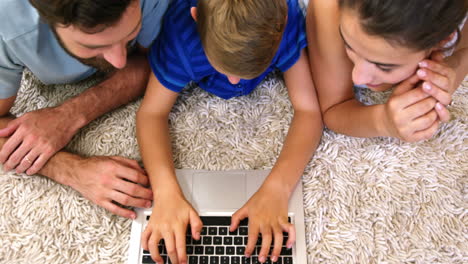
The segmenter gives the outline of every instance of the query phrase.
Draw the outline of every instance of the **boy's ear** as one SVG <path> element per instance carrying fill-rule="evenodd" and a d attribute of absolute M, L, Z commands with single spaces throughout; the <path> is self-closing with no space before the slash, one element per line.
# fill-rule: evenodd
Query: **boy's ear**
<path fill-rule="evenodd" d="M 196 22 L 197 20 L 197 8 L 195 7 L 191 7 L 190 12 L 192 17 Z"/>

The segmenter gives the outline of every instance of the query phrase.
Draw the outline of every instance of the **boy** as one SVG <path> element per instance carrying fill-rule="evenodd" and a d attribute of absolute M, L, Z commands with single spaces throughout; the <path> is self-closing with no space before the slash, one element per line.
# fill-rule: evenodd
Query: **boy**
<path fill-rule="evenodd" d="M 137 135 L 143 160 L 154 190 L 154 203 L 152 215 L 142 237 L 143 248 L 148 249 L 156 262 L 162 263 L 156 244 L 163 238 L 172 263 L 186 263 L 185 242 L 185 231 L 189 223 L 194 239 L 199 239 L 202 223 L 197 213 L 184 197 L 176 180 L 171 151 L 168 123 L 168 115 L 180 91 L 192 80 L 207 91 L 225 99 L 250 93 L 273 69 L 282 70 L 294 110 L 294 117 L 280 156 L 264 183 L 245 205 L 232 216 L 231 231 L 236 228 L 241 219 L 249 217 L 249 237 L 245 253 L 248 258 L 253 252 L 259 233 L 262 233 L 262 247 L 258 255 L 260 262 L 266 262 L 273 240 L 273 248 L 270 258 L 274 263 L 279 256 L 283 239 L 282 231 L 289 233 L 288 248 L 295 242 L 295 230 L 287 220 L 287 209 L 289 197 L 318 144 L 322 130 L 322 121 L 305 50 L 306 42 L 303 17 L 296 0 L 206 0 L 200 1 L 176 0 L 168 10 L 160 36 L 151 47 L 150 62 L 153 72 L 143 101 L 137 115 Z"/>

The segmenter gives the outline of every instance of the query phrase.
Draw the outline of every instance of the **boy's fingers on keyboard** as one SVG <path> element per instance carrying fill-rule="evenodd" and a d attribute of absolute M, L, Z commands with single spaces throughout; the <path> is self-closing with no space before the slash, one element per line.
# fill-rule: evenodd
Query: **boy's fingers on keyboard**
<path fill-rule="evenodd" d="M 203 227 L 203 223 L 200 218 L 199 216 L 196 212 L 192 211 L 190 214 L 190 219 L 191 233 L 193 238 L 197 240 L 201 239 L 200 238 L 200 234 Z"/>
<path fill-rule="evenodd" d="M 249 258 L 252 254 L 255 248 L 256 243 L 257 243 L 259 231 L 258 227 L 249 223 L 248 234 L 248 240 L 245 251 L 245 255 Z"/>
<path fill-rule="evenodd" d="M 248 217 L 248 212 L 246 208 L 247 207 L 243 207 L 238 210 L 232 215 L 231 220 L 230 230 L 231 232 L 235 230 L 238 226 L 241 220 L 246 219 L 244 218 Z"/>
<path fill-rule="evenodd" d="M 173 264 L 178 264 L 178 260 L 177 251 L 174 239 L 174 234 L 172 233 L 172 229 L 171 231 L 166 231 L 163 237 L 164 239 L 167 255 L 168 255 L 172 263 Z"/>
<path fill-rule="evenodd" d="M 272 233 L 270 227 L 266 227 L 261 233 L 262 233 L 262 238 L 261 249 L 259 253 L 258 254 L 260 262 L 265 262 L 269 253 L 272 242 Z"/>
<path fill-rule="evenodd" d="M 271 253 L 271 257 L 270 257 L 273 262 L 275 262 L 277 261 L 280 254 L 283 242 L 283 234 L 281 228 L 275 228 L 274 231 L 274 244 L 273 249 Z"/>
<path fill-rule="evenodd" d="M 175 235 L 176 240 L 175 243 L 176 243 L 177 257 L 180 264 L 184 264 L 187 262 L 186 249 L 186 234 L 184 231 L 185 229 L 181 230 L 178 230 Z"/>
<path fill-rule="evenodd" d="M 294 243 L 296 239 L 296 234 L 295 229 L 293 224 L 289 223 L 285 223 L 283 224 L 282 225 L 283 231 L 288 233 L 288 239 L 286 243 L 286 247 L 289 248 L 291 248 Z"/>
<path fill-rule="evenodd" d="M 149 250 L 148 245 L 148 241 L 152 233 L 152 229 L 150 225 L 147 225 L 145 229 L 142 234 L 141 239 L 142 248 L 146 250 Z"/>
<path fill-rule="evenodd" d="M 156 232 L 151 232 L 150 235 L 148 243 L 148 249 L 150 252 L 151 256 L 154 261 L 158 263 L 162 263 L 163 262 L 163 258 L 160 255 L 158 245 L 161 238 L 162 237 L 158 236 Z"/>

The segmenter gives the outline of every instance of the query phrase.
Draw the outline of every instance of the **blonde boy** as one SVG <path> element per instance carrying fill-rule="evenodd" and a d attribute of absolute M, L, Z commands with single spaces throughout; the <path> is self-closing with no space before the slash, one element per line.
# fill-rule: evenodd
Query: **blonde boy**
<path fill-rule="evenodd" d="M 262 246 L 258 256 L 259 262 L 265 262 L 269 254 L 273 263 L 278 259 L 283 241 L 283 231 L 288 233 L 287 247 L 291 247 L 295 240 L 295 230 L 287 220 L 287 209 L 289 197 L 318 144 L 322 129 L 322 120 L 309 68 L 303 17 L 296 0 L 205 0 L 199 1 L 175 0 L 167 12 L 161 34 L 152 47 L 150 57 L 152 72 L 145 97 L 137 115 L 137 134 L 144 163 L 153 187 L 154 199 L 153 212 L 142 239 L 143 247 L 151 252 L 152 257 L 156 262 L 163 263 L 157 245 L 163 238 L 172 263 L 188 263 L 185 248 L 186 225 L 190 224 L 192 236 L 199 240 L 202 223 L 197 213 L 184 197 L 176 180 L 172 157 L 168 124 L 168 115 L 180 91 L 190 82 L 195 82 L 203 89 L 225 99 L 248 94 L 273 70 L 278 69 L 283 72 L 285 81 L 294 110 L 294 117 L 281 153 L 270 174 L 260 188 L 243 207 L 232 216 L 231 230 L 235 230 L 241 219 L 249 217 L 249 238 L 245 253 L 248 258 L 253 252 L 259 233 L 262 233 Z"/>

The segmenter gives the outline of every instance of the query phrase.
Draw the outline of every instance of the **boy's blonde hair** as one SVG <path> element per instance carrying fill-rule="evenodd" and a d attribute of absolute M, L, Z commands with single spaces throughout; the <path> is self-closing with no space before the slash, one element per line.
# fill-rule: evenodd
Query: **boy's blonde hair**
<path fill-rule="evenodd" d="M 225 73 L 232 74 L 245 79 L 251 79 L 259 76 L 268 68 L 278 49 L 286 25 L 287 15 L 287 5 L 286 0 L 199 0 L 197 7 L 197 27 L 205 53 L 214 66 Z"/>

